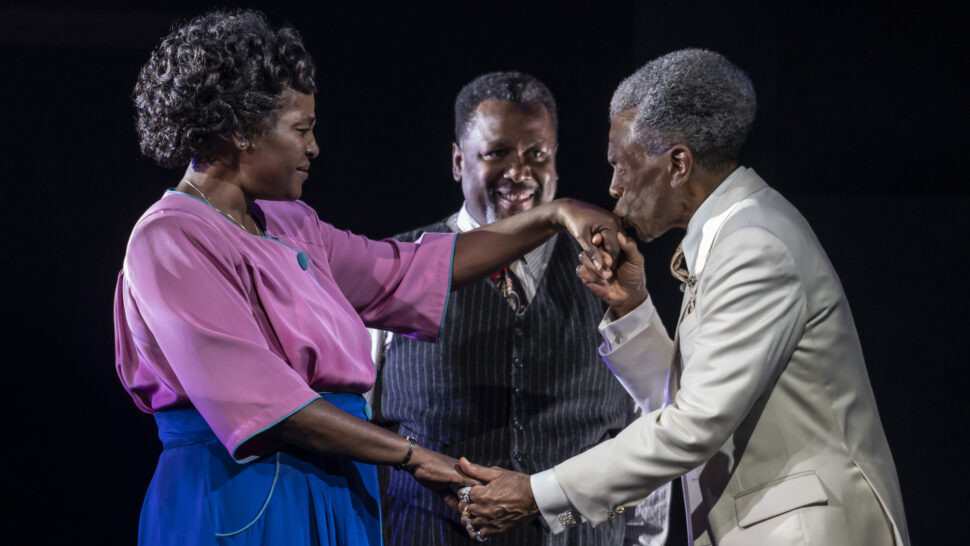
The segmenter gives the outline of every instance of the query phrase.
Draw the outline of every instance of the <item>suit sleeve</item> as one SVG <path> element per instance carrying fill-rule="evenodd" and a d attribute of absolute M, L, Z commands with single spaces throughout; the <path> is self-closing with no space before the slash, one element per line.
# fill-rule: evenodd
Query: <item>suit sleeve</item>
<path fill-rule="evenodd" d="M 682 339 L 680 344 L 690 343 L 690 355 L 685 361 L 679 389 L 669 405 L 639 418 L 615 437 L 555 467 L 556 475 L 570 501 L 584 517 L 596 525 L 608 519 L 610 511 L 619 506 L 632 507 L 657 488 L 708 460 L 730 437 L 758 399 L 766 395 L 787 364 L 804 329 L 806 317 L 805 293 L 792 256 L 785 244 L 768 230 L 748 225 L 723 236 L 712 252 L 698 288 L 696 310 L 698 323 L 689 340 Z"/>

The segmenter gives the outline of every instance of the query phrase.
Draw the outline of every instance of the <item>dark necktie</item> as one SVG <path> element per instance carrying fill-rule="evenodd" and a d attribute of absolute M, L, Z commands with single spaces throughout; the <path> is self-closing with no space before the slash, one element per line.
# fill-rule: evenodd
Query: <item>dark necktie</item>
<path fill-rule="evenodd" d="M 524 292 L 515 274 L 507 266 L 503 270 L 492 275 L 492 279 L 500 293 L 507 302 L 516 315 L 522 315 L 525 309 L 526 303 Z"/>

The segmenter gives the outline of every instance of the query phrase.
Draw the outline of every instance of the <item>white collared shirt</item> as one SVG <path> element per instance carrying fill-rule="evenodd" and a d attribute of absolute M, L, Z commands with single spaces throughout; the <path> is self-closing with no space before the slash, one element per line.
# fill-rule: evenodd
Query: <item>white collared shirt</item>
<path fill-rule="evenodd" d="M 527 301 L 531 302 L 537 290 L 539 283 L 551 257 L 557 235 L 545 242 L 508 266 L 516 276 L 525 294 Z M 462 207 L 456 215 L 452 215 L 446 222 L 453 231 L 462 233 L 476 229 L 481 226 L 467 210 L 467 203 L 463 203 Z"/>

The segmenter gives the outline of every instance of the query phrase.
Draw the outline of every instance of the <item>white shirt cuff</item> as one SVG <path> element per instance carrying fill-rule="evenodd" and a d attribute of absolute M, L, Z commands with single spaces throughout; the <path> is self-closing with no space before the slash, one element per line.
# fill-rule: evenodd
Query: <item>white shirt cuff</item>
<path fill-rule="evenodd" d="M 566 529 L 560 516 L 568 513 L 570 517 L 576 517 L 575 522 L 580 519 L 578 515 L 574 515 L 569 501 L 562 489 L 555 474 L 554 469 L 549 469 L 530 476 L 530 482 L 534 498 L 544 522 L 553 534 L 559 534 Z"/>
<path fill-rule="evenodd" d="M 598 328 L 600 333 L 603 337 L 605 345 L 605 353 L 609 353 L 646 328 L 656 311 L 649 294 L 645 301 L 621 318 L 615 319 L 612 309 L 608 309 Z"/>

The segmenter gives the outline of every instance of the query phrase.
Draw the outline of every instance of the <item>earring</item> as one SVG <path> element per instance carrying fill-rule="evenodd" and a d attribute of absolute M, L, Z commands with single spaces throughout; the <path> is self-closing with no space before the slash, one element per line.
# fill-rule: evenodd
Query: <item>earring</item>
<path fill-rule="evenodd" d="M 239 142 L 239 146 L 244 149 L 248 147 L 248 141 L 244 140 L 243 140 Z"/>

